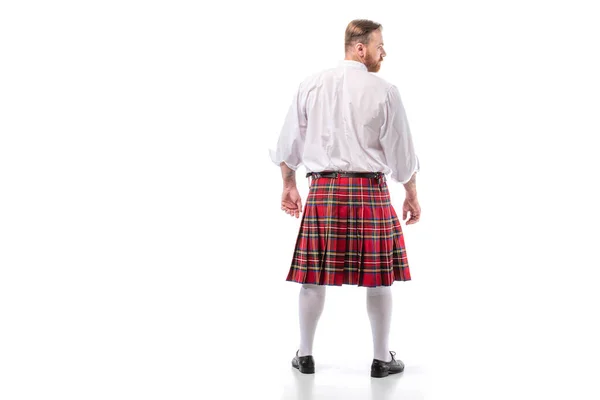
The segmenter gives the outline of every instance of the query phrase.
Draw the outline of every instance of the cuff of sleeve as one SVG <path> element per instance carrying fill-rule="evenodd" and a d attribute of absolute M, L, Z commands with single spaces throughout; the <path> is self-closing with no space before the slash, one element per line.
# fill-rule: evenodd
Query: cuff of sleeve
<path fill-rule="evenodd" d="M 299 168 L 299 165 L 293 165 L 289 163 L 284 159 L 280 157 L 277 157 L 277 153 L 273 150 L 269 149 L 270 158 L 271 160 L 275 165 L 280 166 L 283 161 L 290 169 L 291 169 L 295 171 Z"/>
<path fill-rule="evenodd" d="M 395 181 L 400 183 L 403 184 L 407 183 L 411 179 L 414 174 L 420 171 L 420 163 L 418 159 L 419 158 L 417 158 L 414 166 L 409 174 L 401 176 L 399 176 L 397 172 L 392 173 L 391 178 Z"/>

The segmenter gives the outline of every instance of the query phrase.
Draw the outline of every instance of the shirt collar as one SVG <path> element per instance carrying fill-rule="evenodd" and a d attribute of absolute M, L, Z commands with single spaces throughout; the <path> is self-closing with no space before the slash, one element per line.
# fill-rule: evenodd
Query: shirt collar
<path fill-rule="evenodd" d="M 351 60 L 343 60 L 341 61 L 340 62 L 340 66 L 358 69 L 363 69 L 361 70 L 367 71 L 367 67 L 362 63 L 357 61 Z"/>

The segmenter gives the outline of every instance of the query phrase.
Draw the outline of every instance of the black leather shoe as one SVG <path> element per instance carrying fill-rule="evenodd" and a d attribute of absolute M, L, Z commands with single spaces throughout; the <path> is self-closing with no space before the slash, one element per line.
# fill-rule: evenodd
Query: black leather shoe
<path fill-rule="evenodd" d="M 402 373 L 405 367 L 403 362 L 399 360 L 395 360 L 395 352 L 389 351 L 392 357 L 392 361 L 387 362 L 375 359 L 374 358 L 371 367 L 371 377 L 379 378 L 388 376 L 389 374 Z"/>
<path fill-rule="evenodd" d="M 315 372 L 315 367 L 314 360 L 312 355 L 306 356 L 298 356 L 299 349 L 296 353 L 296 355 L 292 361 L 292 366 L 297 369 L 302 373 L 307 374 L 311 374 Z"/>

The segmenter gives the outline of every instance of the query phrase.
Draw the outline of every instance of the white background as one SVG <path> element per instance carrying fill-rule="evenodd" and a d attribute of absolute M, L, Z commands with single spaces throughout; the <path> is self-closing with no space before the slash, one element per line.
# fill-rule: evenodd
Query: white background
<path fill-rule="evenodd" d="M 280 212 L 281 172 L 268 158 L 297 85 L 307 75 L 335 65 L 343 56 L 343 32 L 350 19 L 367 18 L 382 23 L 387 54 L 379 75 L 399 86 L 422 166 L 417 185 L 423 213 L 421 223 L 404 228 L 413 281 L 395 284 L 391 346 L 406 363 L 423 374 L 411 390 L 415 398 L 439 399 L 552 398 L 598 399 L 598 316 L 598 149 L 600 94 L 597 16 L 590 1 L 388 1 L 220 2 L 150 1 L 56 2 L 4 1 L 0 7 L 0 399 L 177 399 L 230 398 L 243 392 L 274 400 L 288 390 L 289 362 L 297 347 L 297 285 L 285 281 L 299 222 Z M 367 376 L 372 347 L 362 288 L 331 288 L 315 343 L 315 358 L 333 363 L 355 362 Z M 400 211 L 404 195 L 402 186 L 389 182 L 394 206 Z M 301 168 L 296 179 L 304 200 L 309 186 Z M 333 388 L 349 385 L 342 378 Z"/>

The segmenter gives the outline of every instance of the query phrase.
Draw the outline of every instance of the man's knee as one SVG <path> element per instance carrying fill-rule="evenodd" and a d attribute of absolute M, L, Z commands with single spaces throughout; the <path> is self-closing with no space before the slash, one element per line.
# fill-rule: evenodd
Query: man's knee
<path fill-rule="evenodd" d="M 326 288 L 325 285 L 306 284 L 302 284 L 301 291 L 301 293 L 308 295 L 323 296 L 325 295 Z"/>
<path fill-rule="evenodd" d="M 374 296 L 391 295 L 391 287 L 389 286 L 380 286 L 376 287 L 368 287 L 367 290 L 367 296 Z"/>

